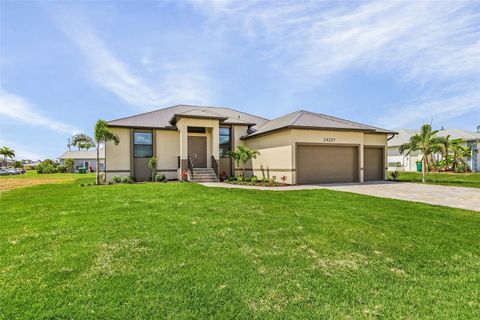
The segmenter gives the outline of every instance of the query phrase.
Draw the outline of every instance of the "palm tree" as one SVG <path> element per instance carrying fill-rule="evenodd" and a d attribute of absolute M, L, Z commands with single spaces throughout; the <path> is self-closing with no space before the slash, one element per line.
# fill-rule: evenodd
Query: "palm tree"
<path fill-rule="evenodd" d="M 425 172 L 428 165 L 428 160 L 429 156 L 433 153 L 442 151 L 441 139 L 436 136 L 438 130 L 433 131 L 431 125 L 426 124 L 421 127 L 420 133 L 417 133 L 410 137 L 410 141 L 407 143 L 400 146 L 399 149 L 400 154 L 404 154 L 405 150 L 407 155 L 414 151 L 420 151 L 422 154 L 422 182 L 426 182 L 425 176 Z"/>
<path fill-rule="evenodd" d="M 444 168 L 447 172 L 449 163 L 448 164 L 449 150 L 452 145 L 452 140 L 450 140 L 450 135 L 448 135 L 444 137 L 440 137 L 440 142 L 443 148 L 443 155 L 445 163 Z"/>
<path fill-rule="evenodd" d="M 5 146 L 1 147 L 3 148 L 0 148 L 0 155 L 4 156 L 5 166 L 8 166 L 8 163 L 7 158 L 11 158 L 12 160 L 15 156 L 15 151 Z"/>
<path fill-rule="evenodd" d="M 256 159 L 259 154 L 260 156 L 260 152 L 256 150 L 249 149 L 248 147 L 241 145 L 239 145 L 236 152 L 229 152 L 229 156 L 235 160 L 238 166 L 241 161 L 242 163 L 242 177 L 245 177 L 245 170 L 246 164 L 249 160 L 254 159 Z"/>
<path fill-rule="evenodd" d="M 72 137 L 72 144 L 73 146 L 77 146 L 78 150 L 85 149 L 88 151 L 89 149 L 94 147 L 95 145 L 94 140 L 89 136 L 85 134 L 81 133 L 77 134 Z"/>
<path fill-rule="evenodd" d="M 453 154 L 453 159 L 452 163 L 453 169 L 455 172 L 457 170 L 459 165 L 462 165 L 467 166 L 465 159 L 466 158 L 470 157 L 471 153 L 471 149 L 469 147 L 463 146 L 461 145 L 462 141 L 462 139 L 455 139 L 451 141 L 451 147 Z"/>
<path fill-rule="evenodd" d="M 99 173 L 99 168 L 100 164 L 99 153 L 100 146 L 104 145 L 109 141 L 113 141 L 117 146 L 120 141 L 118 135 L 114 134 L 108 127 L 107 122 L 103 120 L 98 120 L 95 126 L 94 133 L 94 138 L 96 145 L 96 158 L 97 162 L 96 169 L 96 185 L 100 184 Z"/>

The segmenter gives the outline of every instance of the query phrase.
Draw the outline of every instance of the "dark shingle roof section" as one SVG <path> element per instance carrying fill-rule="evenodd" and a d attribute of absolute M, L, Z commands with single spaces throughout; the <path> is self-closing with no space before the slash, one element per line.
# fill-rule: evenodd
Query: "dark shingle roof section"
<path fill-rule="evenodd" d="M 388 130 L 343 119 L 321 114 L 300 110 L 272 120 L 260 126 L 258 126 L 256 131 L 244 137 L 245 139 L 252 137 L 268 133 L 282 129 L 291 128 L 305 129 L 324 130 L 358 131 L 376 133 L 389 133 L 393 134 L 394 132 Z"/>
<path fill-rule="evenodd" d="M 269 120 L 267 119 L 224 107 L 195 106 L 191 105 L 177 105 L 170 107 L 156 110 L 124 118 L 113 120 L 108 122 L 108 126 L 125 127 L 152 128 L 175 129 L 174 124 L 177 118 L 181 117 L 206 118 L 218 119 L 225 124 L 233 124 L 258 126 L 263 124 Z"/>

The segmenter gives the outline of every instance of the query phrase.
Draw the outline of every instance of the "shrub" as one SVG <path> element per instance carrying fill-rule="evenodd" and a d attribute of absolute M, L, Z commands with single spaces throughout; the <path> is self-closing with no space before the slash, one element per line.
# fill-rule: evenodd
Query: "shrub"
<path fill-rule="evenodd" d="M 243 182 L 244 180 L 245 179 L 241 176 L 239 176 L 236 178 L 237 182 Z"/>
<path fill-rule="evenodd" d="M 394 179 L 395 181 L 399 178 L 400 174 L 400 172 L 396 170 L 392 172 L 391 171 L 390 175 L 393 181 Z"/>
<path fill-rule="evenodd" d="M 64 164 L 67 169 L 68 172 L 73 173 L 74 171 L 74 160 L 69 158 L 64 160 Z"/>
<path fill-rule="evenodd" d="M 68 168 L 64 165 L 58 165 L 57 167 L 57 171 L 60 173 L 66 173 L 68 172 Z"/>
<path fill-rule="evenodd" d="M 121 178 L 121 182 L 124 183 L 130 184 L 133 183 L 133 179 L 129 176 L 125 176 Z"/>
<path fill-rule="evenodd" d="M 273 176 L 269 179 L 269 184 L 274 184 L 275 182 L 275 178 L 277 177 Z"/>
<path fill-rule="evenodd" d="M 268 182 L 268 181 L 266 177 L 262 177 L 262 183 L 264 183 L 264 184 Z"/>
<path fill-rule="evenodd" d="M 120 183 L 122 178 L 118 176 L 113 176 L 112 178 L 113 182 L 118 183 Z"/>
<path fill-rule="evenodd" d="M 258 180 L 257 176 L 253 175 L 255 176 L 252 176 L 250 180 L 251 180 L 251 182 L 256 184 L 258 181 Z"/>
<path fill-rule="evenodd" d="M 155 181 L 158 182 L 165 182 L 166 180 L 166 178 L 164 174 L 157 174 L 155 177 Z"/>
<path fill-rule="evenodd" d="M 234 176 L 230 176 L 226 179 L 230 182 L 231 182 L 235 180 L 235 177 Z"/>
<path fill-rule="evenodd" d="M 52 165 L 48 164 L 46 164 L 40 163 L 36 168 L 37 173 L 40 174 L 46 174 L 57 173 L 58 171 L 56 167 Z"/>
<path fill-rule="evenodd" d="M 15 161 L 13 165 L 13 167 L 19 169 L 23 168 L 23 165 L 21 161 Z"/>

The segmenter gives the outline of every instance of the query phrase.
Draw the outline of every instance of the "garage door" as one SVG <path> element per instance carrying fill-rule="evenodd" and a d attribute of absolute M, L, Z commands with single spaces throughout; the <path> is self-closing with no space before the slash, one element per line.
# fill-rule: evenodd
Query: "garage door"
<path fill-rule="evenodd" d="M 353 182 L 358 181 L 358 147 L 350 146 L 337 146 L 299 145 L 297 148 L 297 164 L 298 184 L 326 183 L 347 182 Z"/>
<path fill-rule="evenodd" d="M 384 179 L 384 153 L 383 148 L 364 147 L 364 181 L 375 181 Z"/>

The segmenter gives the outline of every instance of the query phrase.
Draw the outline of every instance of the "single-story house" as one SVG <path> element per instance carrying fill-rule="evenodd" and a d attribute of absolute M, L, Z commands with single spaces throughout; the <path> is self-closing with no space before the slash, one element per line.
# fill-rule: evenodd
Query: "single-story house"
<path fill-rule="evenodd" d="M 61 165 L 65 164 L 65 159 L 72 159 L 74 162 L 74 169 L 77 173 L 79 168 L 84 167 L 91 172 L 95 172 L 97 163 L 96 154 L 96 149 L 90 150 L 69 150 L 64 153 L 58 158 Z M 101 148 L 99 151 L 100 165 L 99 170 L 104 172 L 105 166 L 105 149 Z"/>
<path fill-rule="evenodd" d="M 421 161 L 422 156 L 422 152 L 412 152 L 408 155 L 399 153 L 399 147 L 404 144 L 409 142 L 411 136 L 419 132 L 418 130 L 408 129 L 399 129 L 398 133 L 395 137 L 388 141 L 388 166 L 389 170 L 406 171 L 416 171 L 416 162 Z M 471 151 L 471 156 L 467 159 L 469 166 L 472 171 L 480 171 L 480 158 L 478 155 L 480 148 L 480 125 L 475 132 L 468 131 L 457 129 L 442 129 L 438 131 L 437 136 L 445 137 L 450 135 L 450 139 L 462 139 L 462 145 L 470 147 Z"/>
<path fill-rule="evenodd" d="M 147 166 L 149 159 L 154 155 L 157 159 L 157 174 L 163 174 L 169 179 L 182 179 L 187 172 L 190 180 L 217 179 L 221 176 L 237 175 L 241 172 L 233 160 L 227 157 L 227 151 L 235 150 L 238 145 L 244 145 L 261 153 L 258 157 L 248 162 L 246 172 L 248 176 L 256 175 L 260 180 L 264 177 L 268 179 L 273 178 L 277 181 L 285 180 L 288 184 L 301 184 L 347 182 L 360 182 L 385 179 L 387 167 L 386 149 L 388 140 L 395 132 L 326 115 L 302 110 L 271 120 L 229 108 L 183 105 L 170 107 L 107 122 L 110 129 L 119 136 L 120 142 L 117 146 L 112 142 L 107 143 L 105 149 L 105 166 L 106 178 L 108 182 L 115 176 L 134 176 L 138 182 L 150 179 L 151 171 Z"/>

